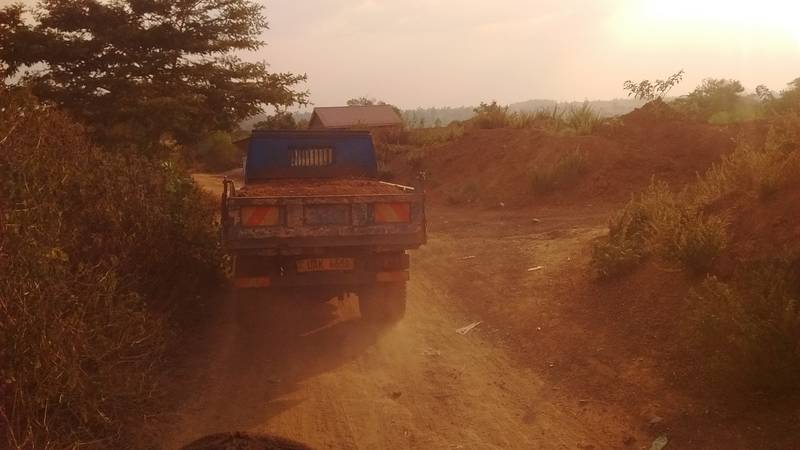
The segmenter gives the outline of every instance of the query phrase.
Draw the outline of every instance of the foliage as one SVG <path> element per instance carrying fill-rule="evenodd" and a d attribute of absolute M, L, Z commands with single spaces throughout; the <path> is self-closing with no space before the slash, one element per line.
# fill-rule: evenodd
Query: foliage
<path fill-rule="evenodd" d="M 481 198 L 481 191 L 477 184 L 472 182 L 465 185 L 463 188 L 454 190 L 447 194 L 446 201 L 450 206 L 458 206 L 475 203 Z"/>
<path fill-rule="evenodd" d="M 195 158 L 202 163 L 205 169 L 214 172 L 222 172 L 240 166 L 242 162 L 242 153 L 238 147 L 232 142 L 232 138 L 230 134 L 218 131 L 210 134 L 197 144 Z"/>
<path fill-rule="evenodd" d="M 385 105 L 389 105 L 396 112 L 398 116 L 402 118 L 403 114 L 402 110 L 396 106 L 392 104 L 386 102 L 382 100 L 378 100 L 374 98 L 371 98 L 364 96 L 360 97 L 348 99 L 345 105 L 350 106 L 362 106 Z"/>
<path fill-rule="evenodd" d="M 465 127 L 459 123 L 454 123 L 446 127 L 432 128 L 422 128 L 409 130 L 406 132 L 407 136 L 407 142 L 412 145 L 419 146 L 427 146 L 455 141 L 463 136 L 465 132 Z"/>
<path fill-rule="evenodd" d="M 475 115 L 474 106 L 464 106 L 462 107 L 418 108 L 404 111 L 402 116 L 407 128 L 417 128 L 434 127 L 467 121 Z M 555 111 L 560 112 L 575 107 L 579 107 L 585 102 L 560 102 L 539 99 L 509 104 L 509 112 L 516 114 L 520 121 L 537 116 L 537 125 L 522 125 L 516 122 L 509 126 L 517 128 L 528 128 L 534 126 L 547 128 L 546 123 L 541 120 Z M 590 106 L 603 117 L 615 116 L 625 114 L 640 106 L 642 102 L 634 99 L 611 99 L 613 100 L 589 101 Z"/>
<path fill-rule="evenodd" d="M 148 445 L 136 439 L 156 411 L 153 406 L 160 392 L 157 382 L 168 332 L 165 313 L 187 308 L 195 293 L 220 277 L 215 218 L 216 206 L 176 164 L 98 150 L 87 140 L 85 130 L 54 109 L 35 103 L 29 95 L 0 88 L 0 259 L 0 415 L 0 446 L 15 448 L 142 448 Z"/>
<path fill-rule="evenodd" d="M 592 133 L 601 120 L 600 116 L 593 110 L 587 100 L 582 106 L 570 108 L 567 112 L 564 120 L 567 127 L 578 135 L 587 135 Z"/>
<path fill-rule="evenodd" d="M 702 212 L 700 205 L 683 195 L 672 193 L 664 182 L 654 182 L 643 193 L 629 202 L 626 206 L 610 223 L 608 236 L 594 244 L 592 265 L 600 277 L 609 277 L 622 274 L 634 268 L 639 261 L 652 254 L 656 254 L 666 260 L 680 265 L 695 274 L 707 272 L 727 243 L 726 224 L 721 218 L 708 216 Z"/>
<path fill-rule="evenodd" d="M 542 167 L 538 167 L 534 168 L 531 174 L 531 184 L 532 190 L 536 193 L 545 193 L 564 188 L 576 183 L 579 178 L 588 170 L 586 154 L 578 148 L 574 150 L 566 152 L 560 156 L 553 164 Z"/>
<path fill-rule="evenodd" d="M 602 278 L 610 278 L 630 271 L 651 253 L 647 245 L 650 234 L 650 212 L 646 204 L 632 200 L 628 205 L 619 212 L 610 222 L 608 235 L 594 243 L 592 247 L 592 255 L 591 264 L 594 271 Z"/>
<path fill-rule="evenodd" d="M 707 78 L 697 88 L 688 95 L 671 102 L 673 107 L 695 120 L 710 121 L 720 124 L 740 120 L 754 119 L 757 113 L 753 109 L 755 101 L 748 102 L 742 95 L 744 88 L 738 80 L 715 79 Z"/>
<path fill-rule="evenodd" d="M 797 373 L 800 368 L 800 288 L 800 279 L 793 274 L 800 260 L 798 255 L 784 255 L 764 260 L 752 261 L 728 284 L 712 276 L 707 278 L 702 285 L 691 294 L 692 310 L 687 336 L 690 348 L 697 348 L 703 355 L 700 369 L 711 376 L 715 382 L 775 393 L 798 387 Z"/>
<path fill-rule="evenodd" d="M 770 198 L 786 185 L 796 180 L 796 176 L 800 171 L 800 154 L 796 151 L 786 151 L 776 138 L 773 132 L 762 147 L 757 148 L 746 145 L 741 146 L 732 153 L 723 157 L 720 163 L 714 165 L 696 185 L 691 188 L 694 196 L 703 202 L 708 204 L 723 196 L 735 193 L 740 196 L 756 197 L 763 200 Z"/>
<path fill-rule="evenodd" d="M 477 128 L 488 129 L 503 128 L 509 126 L 512 122 L 512 116 L 509 112 L 507 106 L 500 106 L 495 100 L 490 103 L 481 102 L 479 106 L 474 109 L 475 115 L 473 119 L 471 119 Z"/>
<path fill-rule="evenodd" d="M 797 373 L 800 368 L 800 247 L 790 239 L 781 241 L 766 235 L 752 236 L 745 215 L 779 205 L 777 197 L 797 189 L 797 175 L 800 171 L 800 150 L 791 131 L 799 124 L 792 99 L 799 85 L 791 86 L 777 95 L 760 89 L 770 128 L 765 140 L 757 145 L 742 145 L 715 165 L 694 183 L 675 193 L 662 183 L 653 183 L 648 190 L 633 199 L 609 225 L 609 234 L 593 245 L 592 266 L 599 275 L 606 278 L 628 272 L 650 255 L 680 266 L 690 274 L 707 274 L 687 298 L 687 313 L 679 317 L 676 330 L 683 336 L 686 349 L 692 360 L 689 366 L 691 374 L 725 388 L 780 394 L 800 388 Z M 707 82 L 694 98 L 703 109 L 730 108 L 739 92 L 735 82 Z M 727 222 L 735 223 L 737 242 L 728 244 Z M 785 227 L 791 212 L 774 226 Z M 724 264 L 714 263 L 721 254 Z"/>
<path fill-rule="evenodd" d="M 658 99 L 663 99 L 669 92 L 672 88 L 681 82 L 684 76 L 685 72 L 681 70 L 662 80 L 657 80 L 653 82 L 646 80 L 636 83 L 630 80 L 624 81 L 623 88 L 628 92 L 628 96 L 633 96 L 638 100 L 643 100 L 649 102 Z"/>
<path fill-rule="evenodd" d="M 781 143 L 781 145 L 785 150 L 796 149 L 800 146 L 800 77 L 789 83 L 787 88 L 776 95 L 772 93 L 764 99 L 763 104 L 766 116 L 773 125 L 773 138 Z"/>
<path fill-rule="evenodd" d="M 245 118 L 258 114 L 268 105 L 279 107 L 306 102 L 307 93 L 294 90 L 306 77 L 287 73 L 270 73 L 267 64 L 241 61 L 236 52 L 261 48 L 260 34 L 268 26 L 260 5 L 248 0 L 166 1 L 158 0 L 117 0 L 112 2 L 97 0 L 46 0 L 29 12 L 20 4 L 3 7 L 0 12 L 0 66 L 3 77 L 30 86 L 41 100 L 58 105 L 88 125 L 90 133 L 101 143 L 157 150 L 162 139 L 173 139 L 180 144 L 192 144 L 213 130 L 232 130 Z"/>
<path fill-rule="evenodd" d="M 300 128 L 299 124 L 296 121 L 294 116 L 291 112 L 284 110 L 278 110 L 272 115 L 268 116 L 263 120 L 256 123 L 253 128 L 257 130 L 283 130 Z"/>

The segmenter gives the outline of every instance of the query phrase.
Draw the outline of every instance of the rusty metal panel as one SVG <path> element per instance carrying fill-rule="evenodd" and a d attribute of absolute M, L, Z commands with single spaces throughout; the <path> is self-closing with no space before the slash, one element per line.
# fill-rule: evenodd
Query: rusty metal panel
<path fill-rule="evenodd" d="M 351 225 L 351 208 L 349 204 L 311 204 L 303 206 L 304 225 Z"/>

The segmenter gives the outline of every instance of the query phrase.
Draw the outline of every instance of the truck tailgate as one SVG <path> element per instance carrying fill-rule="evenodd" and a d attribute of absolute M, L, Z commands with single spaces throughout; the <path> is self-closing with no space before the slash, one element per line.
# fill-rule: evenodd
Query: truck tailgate
<path fill-rule="evenodd" d="M 246 186 L 238 191 L 228 181 L 223 198 L 223 241 L 228 250 L 243 252 L 317 247 L 372 246 L 390 249 L 403 249 L 416 248 L 425 243 L 425 225 L 424 194 L 416 192 L 413 188 L 390 184 L 370 179 L 304 180 L 278 180 Z"/>

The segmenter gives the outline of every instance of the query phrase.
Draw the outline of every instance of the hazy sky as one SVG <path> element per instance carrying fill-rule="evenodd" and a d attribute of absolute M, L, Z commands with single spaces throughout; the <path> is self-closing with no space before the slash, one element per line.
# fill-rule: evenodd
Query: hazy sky
<path fill-rule="evenodd" d="M 562 100 L 605 99 L 625 96 L 621 86 L 626 79 L 659 78 L 684 68 L 688 76 L 674 94 L 686 93 L 705 77 L 739 78 L 749 90 L 762 83 L 778 90 L 800 74 L 800 0 L 493 0 L 259 0 L 265 6 L 271 29 L 263 35 L 269 46 L 246 58 L 267 60 L 274 70 L 308 73 L 312 102 L 319 106 L 341 104 L 349 98 L 365 95 L 382 99 L 402 107 L 472 105 L 492 98 L 504 103 L 540 98 Z"/>

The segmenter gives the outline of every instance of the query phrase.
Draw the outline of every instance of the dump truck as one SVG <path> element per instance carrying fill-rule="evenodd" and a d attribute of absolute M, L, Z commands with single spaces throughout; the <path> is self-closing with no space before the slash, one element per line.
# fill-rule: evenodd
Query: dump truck
<path fill-rule="evenodd" d="M 397 321 L 404 315 L 406 303 L 406 283 L 409 279 L 410 260 L 408 250 L 415 249 L 426 243 L 425 197 L 422 188 L 379 181 L 376 154 L 369 131 L 287 131 L 254 131 L 250 137 L 243 166 L 244 184 L 238 187 L 231 179 L 224 179 L 221 212 L 222 240 L 225 250 L 232 257 L 234 286 L 239 289 L 260 289 L 266 302 L 270 295 L 325 301 L 351 293 L 357 296 L 362 317 L 371 321 Z"/>

